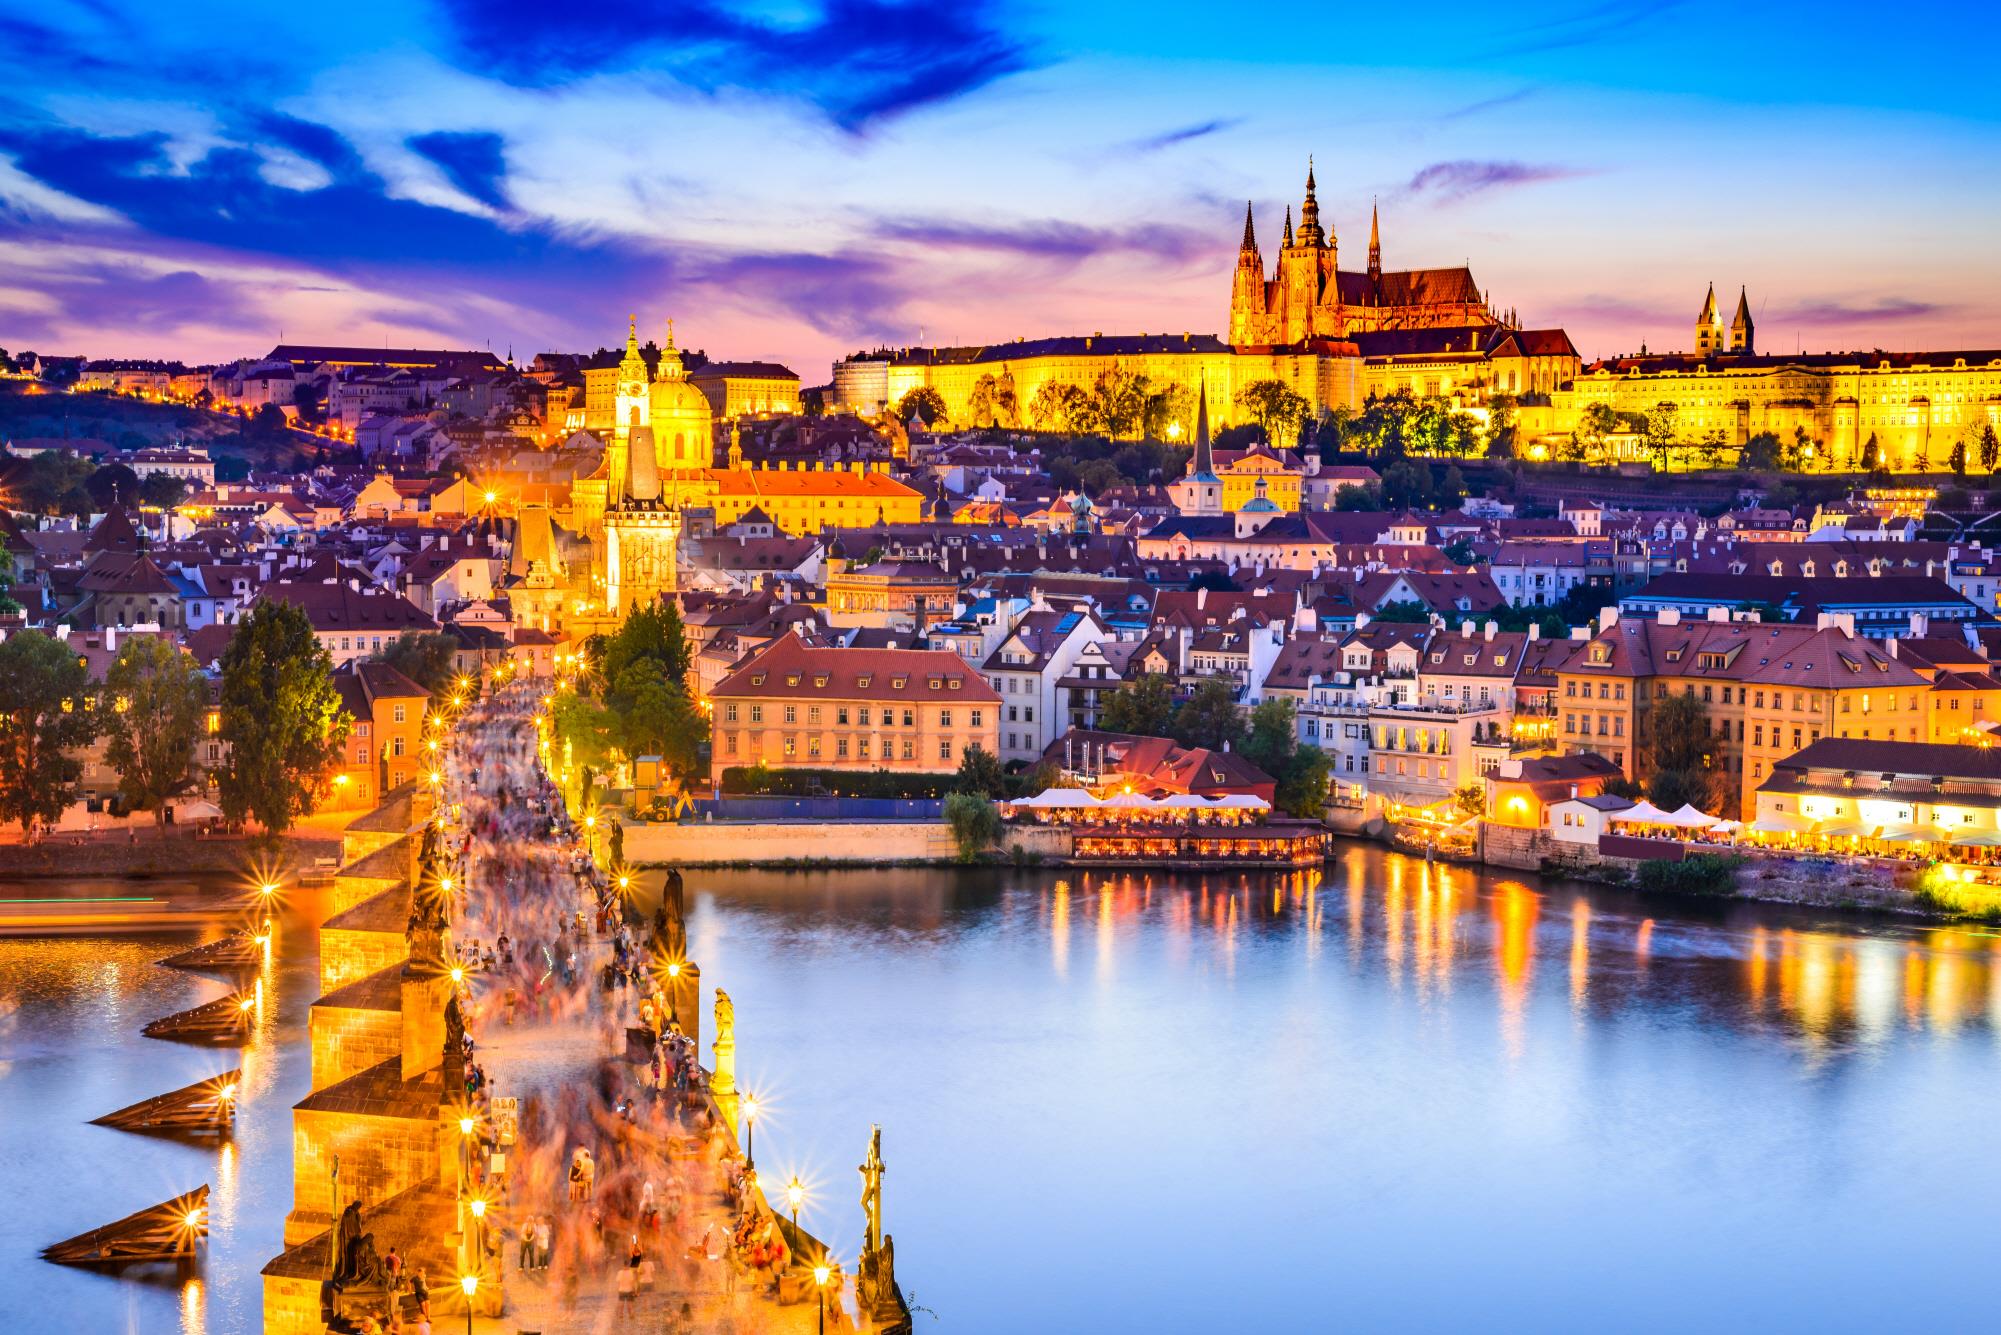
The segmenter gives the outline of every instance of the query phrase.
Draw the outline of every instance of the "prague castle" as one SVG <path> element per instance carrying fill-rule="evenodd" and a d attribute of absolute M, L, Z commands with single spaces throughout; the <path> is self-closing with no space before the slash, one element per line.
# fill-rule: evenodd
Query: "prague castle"
<path fill-rule="evenodd" d="M 1379 219 L 1372 208 L 1367 270 L 1343 272 L 1338 268 L 1338 243 L 1332 228 L 1321 227 L 1313 172 L 1310 163 L 1297 235 L 1288 206 L 1276 269 L 1267 277 L 1257 243 L 1251 206 L 1247 203 L 1243 236 L 1233 279 L 1228 324 L 1230 344 L 1236 349 L 1296 347 L 1312 343 L 1339 344 L 1354 334 L 1385 330 L 1491 326 L 1501 323 L 1492 316 L 1467 267 L 1384 272 L 1382 262 Z"/>
<path fill-rule="evenodd" d="M 1065 384 L 1089 391 L 1104 372 L 1117 369 L 1145 376 L 1153 390 L 1180 387 L 1191 403 L 1204 386 L 1213 423 L 1228 426 L 1237 414 L 1236 394 L 1253 382 L 1277 379 L 1305 399 L 1315 414 L 1339 407 L 1358 408 L 1369 395 L 1407 388 L 1446 397 L 1477 391 L 1540 392 L 1570 378 L 1579 362 L 1561 331 L 1532 331 L 1541 337 L 1518 339 L 1515 319 L 1495 312 L 1466 267 L 1384 271 L 1379 221 L 1373 211 L 1367 269 L 1341 271 L 1334 229 L 1323 222 L 1310 163 L 1296 231 L 1288 208 L 1276 265 L 1266 272 L 1249 207 L 1231 281 L 1226 337 L 1188 332 L 1107 336 L 1101 333 L 958 347 L 916 347 L 856 354 L 833 367 L 832 406 L 876 414 L 921 387 L 938 391 L 954 424 L 972 422 L 976 391 L 1015 404 L 1020 418 L 1045 384 Z"/>

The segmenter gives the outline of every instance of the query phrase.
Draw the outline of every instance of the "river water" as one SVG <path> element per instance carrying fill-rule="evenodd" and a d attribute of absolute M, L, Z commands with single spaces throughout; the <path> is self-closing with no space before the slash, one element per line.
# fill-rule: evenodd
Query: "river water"
<path fill-rule="evenodd" d="M 872 1121 L 883 1124 L 885 1218 L 922 1331 L 1597 1330 L 1965 1328 L 1980 1320 L 1973 1290 L 2001 1182 L 1987 1143 L 2001 1081 L 2001 937 L 1753 906 L 1676 903 L 1424 863 L 1352 844 L 1319 876 L 894 871 L 690 873 L 692 954 L 736 1002 L 739 1081 L 759 1096 L 756 1160 L 768 1186 L 798 1172 L 812 1191 L 801 1219 L 852 1262 L 861 1232 L 857 1173 Z M 89 1117 L 223 1068 L 231 1055 L 139 1038 L 144 1021 L 224 989 L 150 964 L 195 935 L 0 941 L 0 1127 L 0 1330 L 255 1331 L 258 1279 L 290 1202 L 289 1107 L 305 1088 L 304 1013 L 313 996 L 307 900 L 271 978 L 264 1032 L 244 1056 L 248 1094 L 235 1147 L 220 1153 L 84 1125 Z M 57 1269 L 35 1259 L 36 1248 L 204 1181 L 216 1184 L 213 1249 L 199 1279 L 143 1284 Z"/>

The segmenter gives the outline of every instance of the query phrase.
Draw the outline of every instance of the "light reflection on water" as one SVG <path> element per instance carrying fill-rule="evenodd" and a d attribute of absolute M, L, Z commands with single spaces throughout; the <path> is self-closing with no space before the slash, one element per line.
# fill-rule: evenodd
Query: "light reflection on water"
<path fill-rule="evenodd" d="M 324 913 L 323 896 L 291 893 L 278 918 L 273 960 L 252 981 L 254 1039 L 243 1047 L 206 1047 L 145 1038 L 140 1031 L 151 1020 L 228 994 L 233 985 L 219 978 L 158 967 L 156 960 L 221 934 L 222 926 L 116 935 L 0 936 L 0 1145 L 0 1192 L 11 1206 L 0 1213 L 0 1331 L 168 1331 L 204 1335 L 257 1331 L 261 1325 L 261 1266 L 275 1252 L 291 1197 L 290 1105 L 305 1093 L 310 1066 L 304 1042 L 306 1009 L 318 991 L 312 927 Z M 134 1269 L 122 1276 L 47 1264 L 38 1249 L 204 1184 L 211 1184 L 207 1253 L 197 1266 Z M 88 1125 L 89 1118 L 239 1067 L 237 1134 L 218 1147 Z M 218 902 L 243 888 L 219 879 L 164 888 L 147 882 L 146 893 Z M 63 887 L 76 894 L 128 893 L 114 881 Z M 0 887 L 12 896 L 51 894 L 44 882 Z"/>
<path fill-rule="evenodd" d="M 1744 905 L 1684 904 L 1353 850 L 1316 875 L 1001 872 L 691 873 L 696 953 L 737 1004 L 739 1066 L 788 1110 L 758 1150 L 805 1164 L 832 1188 L 809 1222 L 851 1253 L 861 1225 L 851 1176 L 871 1121 L 885 1124 L 888 1217 L 904 1282 L 954 1330 L 1243 1328 L 1472 1329 L 1900 1328 L 1964 1318 L 1959 1296 L 1930 1281 L 1938 1260 L 1983 1230 L 2001 1173 L 1980 1153 L 2000 1065 L 2001 956 L 1995 935 Z"/>
<path fill-rule="evenodd" d="M 1752 906 L 1681 905 L 1354 850 L 1317 875 L 995 872 L 691 873 L 694 954 L 737 1002 L 740 1079 L 771 1111 L 756 1133 L 760 1168 L 811 1184 L 802 1219 L 852 1262 L 861 1229 L 854 1174 L 872 1121 L 885 1125 L 886 1211 L 903 1282 L 949 1331 L 1301 1329 L 1412 1330 L 1964 1327 L 1960 1289 L 1934 1282 L 1939 1261 L 1985 1233 L 2001 1174 L 1983 1152 L 2001 1057 L 2001 938 L 1983 931 L 1888 925 Z M 0 1211 L 0 1330 L 256 1331 L 260 1267 L 276 1249 L 291 1196 L 290 1107 L 306 1086 L 305 1011 L 317 992 L 309 923 L 287 917 L 250 1047 L 212 1050 L 140 1038 L 145 1021 L 224 993 L 225 984 L 152 964 L 197 934 L 0 941 L 0 1191 L 31 1208 Z M 211 1257 L 197 1279 L 141 1284 L 45 1265 L 36 1248 L 207 1180 L 214 1185 Z M 236 1142 L 219 1151 L 87 1126 L 87 1118 L 239 1064 L 245 1099 Z"/>

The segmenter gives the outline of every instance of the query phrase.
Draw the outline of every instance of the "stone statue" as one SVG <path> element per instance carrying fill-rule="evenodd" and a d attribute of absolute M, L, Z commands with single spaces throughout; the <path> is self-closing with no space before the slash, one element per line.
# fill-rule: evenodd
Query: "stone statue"
<path fill-rule="evenodd" d="M 734 1078 L 734 1007 L 727 993 L 718 987 L 715 997 L 714 1010 L 715 1036 L 712 1047 L 714 1062 L 710 1091 L 734 1129 L 736 1088 Z"/>
<path fill-rule="evenodd" d="M 680 872 L 675 869 L 669 871 L 662 893 L 661 945 L 667 958 L 672 961 L 681 961 L 687 958 L 687 941 L 685 917 L 684 887 Z"/>
<path fill-rule="evenodd" d="M 334 1233 L 332 1245 L 334 1261 L 333 1286 L 336 1290 L 379 1282 L 382 1270 L 370 1234 L 363 1233 L 361 1226 L 361 1208 L 357 1199 L 349 1202 L 339 1217 Z"/>
<path fill-rule="evenodd" d="M 867 1159 L 858 1169 L 863 1181 L 861 1201 L 865 1216 L 864 1256 L 879 1249 L 882 1243 L 881 1214 L 881 1180 L 885 1170 L 880 1154 L 881 1126 L 872 1126 L 872 1132 Z"/>

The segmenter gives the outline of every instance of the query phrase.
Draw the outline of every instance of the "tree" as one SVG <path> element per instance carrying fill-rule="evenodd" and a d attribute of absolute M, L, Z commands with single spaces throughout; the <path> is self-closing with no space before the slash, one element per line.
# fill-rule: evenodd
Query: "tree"
<path fill-rule="evenodd" d="M 144 504 L 164 510 L 171 509 L 180 504 L 186 493 L 188 484 L 185 479 L 163 472 L 157 472 L 149 475 L 141 481 L 139 495 Z"/>
<path fill-rule="evenodd" d="M 647 658 L 634 661 L 623 670 L 607 698 L 614 701 L 615 737 L 626 756 L 658 755 L 674 775 L 686 778 L 700 769 L 701 746 L 708 736 L 707 719 L 688 697 L 684 682 L 665 677 L 660 659 Z"/>
<path fill-rule="evenodd" d="M 84 484 L 94 471 L 89 462 L 66 450 L 43 450 L 29 459 L 14 487 L 19 508 L 41 515 L 88 515 L 94 508 L 94 503 Z"/>
<path fill-rule="evenodd" d="M 1017 395 L 1011 375 L 1005 373 L 999 378 L 990 373 L 981 375 L 976 381 L 969 397 L 968 416 L 971 425 L 1011 428 L 1019 425 L 1020 411 Z"/>
<path fill-rule="evenodd" d="M 1608 403 L 1597 402 L 1589 405 L 1580 417 L 1576 433 L 1579 443 L 1584 446 L 1587 457 L 1602 455 L 1607 437 L 1620 429 L 1621 423 L 1618 415 Z"/>
<path fill-rule="evenodd" d="M 1372 621 L 1402 624 L 1426 624 L 1430 622 L 1432 614 L 1430 609 L 1422 602 L 1412 599 L 1388 601 L 1380 605 L 1371 615 Z"/>
<path fill-rule="evenodd" d="M 1803 472 L 1809 469 L 1817 451 L 1816 443 L 1808 434 L 1803 426 L 1795 426 L 1792 439 L 1782 445 L 1779 457 L 1780 468 L 1790 472 Z"/>
<path fill-rule="evenodd" d="M 1726 434 L 1722 428 L 1714 428 L 1702 436 L 1697 443 L 1696 448 L 1701 466 L 1706 469 L 1716 469 L 1722 467 L 1726 446 Z"/>
<path fill-rule="evenodd" d="M 1144 435 L 1150 439 L 1179 438 L 1192 436 L 1197 397 L 1183 384 L 1170 384 L 1148 396 L 1142 423 Z"/>
<path fill-rule="evenodd" d="M 1241 745 L 1241 752 L 1246 759 L 1276 779 L 1285 774 L 1291 766 L 1298 747 L 1295 703 L 1289 698 L 1276 696 L 1262 701 L 1251 709 Z"/>
<path fill-rule="evenodd" d="M 1948 463 L 1953 474 L 1962 479 L 1967 476 L 1968 460 L 1968 450 L 1966 438 L 1962 436 L 1954 441 L 1949 454 Z"/>
<path fill-rule="evenodd" d="M 970 863 L 1001 837 L 1003 825 L 997 809 L 984 795 L 954 791 L 944 798 L 943 816 L 954 837 L 960 863 Z"/>
<path fill-rule="evenodd" d="M 962 752 L 961 762 L 954 779 L 954 789 L 961 792 L 976 793 L 991 797 L 1005 796 L 1009 789 L 1009 783 L 997 756 L 976 744 L 966 747 Z"/>
<path fill-rule="evenodd" d="M 1741 452 L 1741 463 L 1744 468 L 1754 471 L 1776 471 L 1781 466 L 1781 448 L 1779 440 L 1775 433 L 1766 431 L 1754 434 L 1748 439 Z"/>
<path fill-rule="evenodd" d="M 450 635 L 440 632 L 412 632 L 402 633 L 396 640 L 373 656 L 430 692 L 434 698 L 444 694 L 457 676 L 455 660 L 458 644 Z"/>
<path fill-rule="evenodd" d="M 109 736 L 106 759 L 119 775 L 121 796 L 132 809 L 154 812 L 156 825 L 164 826 L 167 800 L 189 787 L 195 747 L 201 735 L 208 708 L 208 681 L 190 656 L 164 637 L 129 638 L 105 675 L 103 714 Z"/>
<path fill-rule="evenodd" d="M 578 691 L 564 691 L 557 695 L 550 708 L 551 730 L 559 760 L 565 758 L 581 766 L 601 768 L 608 762 L 613 746 L 614 717 L 598 701 Z"/>
<path fill-rule="evenodd" d="M 132 507 L 138 505 L 142 492 L 140 479 L 129 466 L 121 462 L 115 462 L 98 469 L 85 480 L 84 487 L 97 510 L 107 511 L 114 506 Z"/>
<path fill-rule="evenodd" d="M 1101 371 L 1095 379 L 1092 394 L 1096 417 L 1108 434 L 1116 439 L 1132 434 L 1139 429 L 1143 420 L 1149 395 L 1149 382 L 1145 376 L 1114 364 Z"/>
<path fill-rule="evenodd" d="M 663 678 L 672 681 L 685 681 L 692 659 L 678 605 L 667 602 L 633 608 L 619 627 L 590 657 L 607 685 L 612 687 L 630 666 L 644 658 L 658 662 Z"/>
<path fill-rule="evenodd" d="M 1234 403 L 1263 429 L 1269 439 L 1276 443 L 1295 442 L 1311 410 L 1308 401 L 1280 380 L 1269 378 L 1249 382 L 1235 394 Z"/>
<path fill-rule="evenodd" d="M 340 757 L 351 723 L 331 678 L 332 662 L 303 611 L 285 602 L 259 602 L 240 623 L 222 658 L 220 736 L 228 755 L 218 774 L 222 811 L 231 822 L 254 818 L 274 840 L 301 816 L 309 812 Z"/>
<path fill-rule="evenodd" d="M 1982 427 L 1978 440 L 1977 452 L 1980 466 L 1984 472 L 1992 473 L 2001 462 L 2001 440 L 1991 423 Z"/>
<path fill-rule="evenodd" d="M 75 653 L 47 635 L 33 630 L 16 632 L 0 643 L 0 820 L 19 822 L 25 839 L 32 841 L 41 827 L 55 823 L 72 800 L 83 766 L 73 752 L 91 742 L 99 732 L 98 716 L 89 706 L 89 677 Z"/>
<path fill-rule="evenodd" d="M 1360 512 L 1369 512 L 1381 509 L 1383 503 L 1380 491 L 1373 487 L 1362 485 L 1344 484 L 1337 489 L 1334 500 L 1334 507 L 1337 511 Z"/>
<path fill-rule="evenodd" d="M 1872 473 L 1878 470 L 1881 465 L 1880 443 L 1877 434 L 1872 432 L 1864 443 L 1859 464 L 1862 471 Z"/>
<path fill-rule="evenodd" d="M 1385 504 L 1392 509 L 1418 508 L 1428 505 L 1434 497 L 1434 485 L 1430 466 L 1418 459 L 1401 459 L 1385 467 L 1381 474 L 1381 493 Z"/>
<path fill-rule="evenodd" d="M 1175 709 L 1172 682 L 1163 674 L 1145 673 L 1103 699 L 1099 711 L 1098 726 L 1105 731 L 1147 736 L 1168 737 L 1173 726 Z"/>
<path fill-rule="evenodd" d="M 1712 804 L 1715 792 L 1713 733 L 1705 706 L 1694 695 L 1685 691 L 1655 701 L 1646 719 L 1647 732 L 1643 742 L 1641 772 L 1647 775 L 1651 799 L 1659 806 L 1666 797 L 1677 798 L 1668 809 L 1690 802 L 1703 809 Z"/>
<path fill-rule="evenodd" d="M 1454 791 L 1452 795 L 1456 812 L 1461 816 L 1467 818 L 1484 816 L 1486 808 L 1486 798 L 1484 785 L 1478 781 L 1466 783 Z"/>
<path fill-rule="evenodd" d="M 1643 441 L 1656 470 L 1663 470 L 1668 466 L 1670 453 L 1678 432 L 1678 404 L 1668 401 L 1656 403 L 1646 414 Z"/>
<path fill-rule="evenodd" d="M 1091 430 L 1096 424 L 1096 411 L 1090 396 L 1078 386 L 1068 382 L 1052 380 L 1043 383 L 1032 397 L 1029 406 L 1029 418 L 1038 430 L 1075 433 Z"/>
<path fill-rule="evenodd" d="M 1331 757 L 1316 745 L 1301 745 L 1296 751 L 1286 774 L 1279 776 L 1275 792 L 1275 805 L 1287 814 L 1304 819 L 1318 819 L 1322 817 L 1328 799 L 1333 768 Z"/>
<path fill-rule="evenodd" d="M 1236 687 L 1234 682 L 1222 675 L 1211 675 L 1202 680 L 1174 715 L 1172 736 L 1183 746 L 1221 750 L 1240 746 L 1245 736 L 1245 720 L 1236 703 Z"/>
<path fill-rule="evenodd" d="M 947 407 L 941 392 L 933 386 L 923 385 L 908 391 L 898 402 L 894 410 L 897 416 L 907 427 L 921 411 L 926 425 L 935 427 L 947 420 Z"/>
<path fill-rule="evenodd" d="M 1486 453 L 1489 457 L 1506 459 L 1514 454 L 1518 400 L 1512 395 L 1498 392 L 1489 399 L 1485 439 Z"/>
<path fill-rule="evenodd" d="M 289 422 L 283 410 L 275 404 L 265 403 L 258 408 L 251 418 L 246 434 L 255 439 L 267 442 L 283 439 L 289 427 Z"/>

